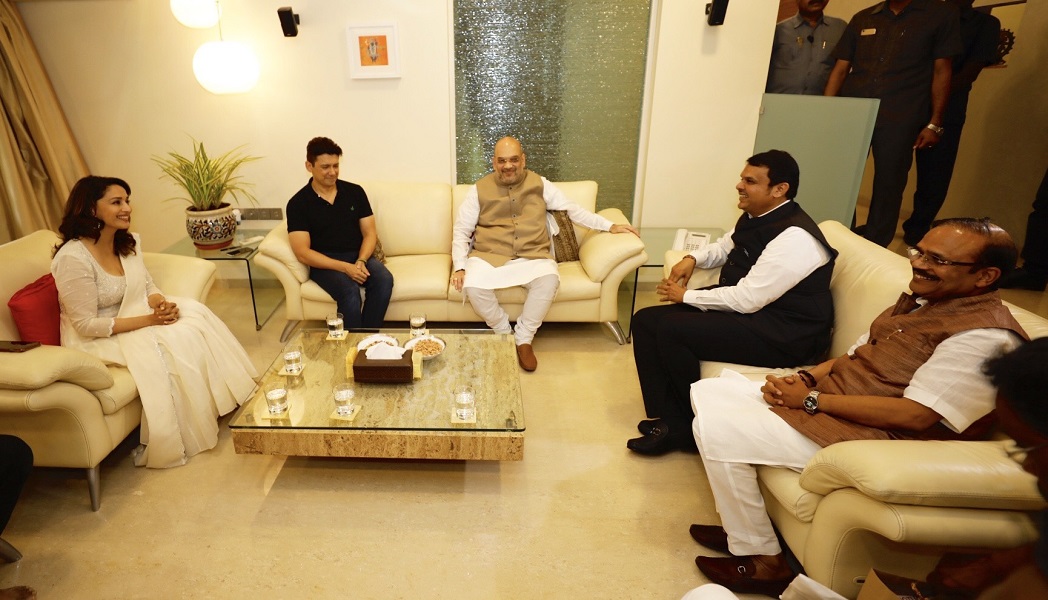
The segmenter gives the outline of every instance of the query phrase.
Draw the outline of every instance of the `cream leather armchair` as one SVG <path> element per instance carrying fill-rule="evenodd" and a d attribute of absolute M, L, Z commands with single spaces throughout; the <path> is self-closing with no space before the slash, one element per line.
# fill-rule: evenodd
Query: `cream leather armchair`
<path fill-rule="evenodd" d="M 1025 512 L 1046 508 L 1033 477 L 1006 453 L 1015 445 L 1009 440 L 990 442 L 894 441 L 851 441 L 821 449 L 801 473 L 782 468 L 758 467 L 758 478 L 770 517 L 809 577 L 852 599 L 858 594 L 861 579 L 873 567 L 896 574 L 923 579 L 945 551 L 1015 547 L 1035 540 L 1038 533 Z M 830 284 L 835 306 L 835 326 L 829 355 L 843 355 L 883 309 L 894 304 L 912 276 L 907 259 L 863 239 L 838 222 L 826 221 L 819 225 L 830 244 L 840 252 Z M 770 369 L 745 365 L 707 362 L 702 365 L 702 377 L 715 377 L 726 367 L 759 381 L 768 374 L 793 372 L 797 369 Z M 1048 321 L 1019 307 L 1007 305 L 1031 338 L 1048 335 Z M 716 274 L 706 273 L 693 278 L 690 288 L 713 283 Z M 665 258 L 666 273 L 684 254 L 670 251 Z"/>
<path fill-rule="evenodd" d="M 395 284 L 386 317 L 386 321 L 406 321 L 411 312 L 425 311 L 430 321 L 472 322 L 482 321 L 458 291 L 450 286 L 452 226 L 459 206 L 470 186 L 433 183 L 362 182 L 376 217 L 378 231 Z M 621 345 L 626 342 L 618 321 L 618 289 L 622 280 L 647 260 L 643 242 L 635 235 L 594 231 L 575 226 L 580 257 L 578 261 L 559 263 L 561 285 L 554 303 L 546 317 L 546 322 L 595 322 L 604 324 Z M 256 264 L 274 273 L 284 289 L 287 324 L 280 339 L 285 340 L 301 320 L 321 320 L 336 308 L 333 299 L 309 278 L 309 269 L 297 260 L 291 250 L 285 223 L 269 233 L 261 243 L 254 259 Z M 569 199 L 588 210 L 595 210 L 597 191 L 596 181 L 556 182 Z M 518 318 L 525 296 L 523 288 L 516 287 L 497 291 L 497 296 L 512 320 Z M 628 220 L 619 209 L 606 209 L 598 212 L 616 224 L 627 224 Z"/>
<path fill-rule="evenodd" d="M 106 365 L 95 357 L 74 349 L 46 345 L 21 353 L 0 353 L 0 432 L 20 437 L 32 447 L 35 466 L 84 468 L 87 474 L 92 510 L 100 508 L 100 462 L 141 423 L 142 409 L 135 384 L 126 368 Z M 53 232 L 41 230 L 0 246 L 0 263 L 5 265 L 0 278 L 0 339 L 19 340 L 19 335 L 6 302 L 18 290 L 49 272 L 52 249 L 59 240 Z M 145 263 L 159 288 L 167 295 L 193 298 L 203 301 L 215 279 L 216 266 L 202 259 L 145 252 Z"/>

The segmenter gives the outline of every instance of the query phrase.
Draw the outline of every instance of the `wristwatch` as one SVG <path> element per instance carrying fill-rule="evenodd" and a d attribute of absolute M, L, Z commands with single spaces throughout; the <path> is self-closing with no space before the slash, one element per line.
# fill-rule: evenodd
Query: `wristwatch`
<path fill-rule="evenodd" d="M 945 128 L 941 126 L 936 125 L 930 122 L 926 127 L 926 128 L 931 130 L 940 136 L 944 134 Z"/>
<path fill-rule="evenodd" d="M 818 399 L 820 392 L 816 390 L 811 390 L 805 398 L 803 402 L 803 408 L 808 414 L 813 415 L 818 411 L 819 406 Z"/>

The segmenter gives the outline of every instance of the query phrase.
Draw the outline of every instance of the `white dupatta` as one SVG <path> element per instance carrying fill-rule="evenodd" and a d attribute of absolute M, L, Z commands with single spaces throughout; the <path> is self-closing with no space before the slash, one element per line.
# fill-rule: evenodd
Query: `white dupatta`
<path fill-rule="evenodd" d="M 186 462 L 186 451 L 180 433 L 174 395 L 177 391 L 171 383 L 171 369 L 158 338 L 158 327 L 146 327 L 113 336 L 118 342 L 127 367 L 137 386 L 143 405 L 141 440 L 146 446 L 145 451 L 135 457 L 136 464 L 156 468 L 179 466 Z M 125 274 L 126 289 L 117 318 L 141 316 L 153 312 L 148 303 L 147 283 L 148 273 L 140 254 L 136 253 L 121 258 Z"/>

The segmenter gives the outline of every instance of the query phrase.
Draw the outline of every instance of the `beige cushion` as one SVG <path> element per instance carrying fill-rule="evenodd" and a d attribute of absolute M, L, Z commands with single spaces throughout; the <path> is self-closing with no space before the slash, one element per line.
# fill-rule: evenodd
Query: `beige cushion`
<path fill-rule="evenodd" d="M 588 277 L 595 282 L 602 282 L 613 269 L 632 257 L 638 256 L 644 252 L 644 245 L 639 237 L 628 233 L 614 234 L 607 232 L 591 232 L 583 235 L 579 253 L 581 263 Z M 619 209 L 605 209 L 597 213 L 617 224 L 629 223 Z M 588 231 L 580 228 L 576 231 Z"/>
<path fill-rule="evenodd" d="M 394 284 L 391 301 L 427 299 L 446 299 L 450 277 L 451 261 L 450 253 L 442 254 L 388 256 L 386 265 L 394 278 Z"/>
<path fill-rule="evenodd" d="M 362 182 L 376 219 L 378 234 L 382 241 L 387 260 L 397 256 L 435 254 L 450 254 L 452 230 L 451 195 L 450 185 L 437 183 L 369 182 Z"/>
<path fill-rule="evenodd" d="M 63 381 L 75 384 L 90 390 L 97 390 L 112 386 L 113 379 L 105 365 L 100 359 L 80 351 L 57 346 L 41 346 L 22 353 L 5 353 L 0 361 L 0 387 L 11 389 L 38 389 L 57 381 Z"/>
<path fill-rule="evenodd" d="M 795 471 L 781 467 L 757 466 L 759 480 L 765 493 L 770 494 L 788 511 L 798 520 L 806 523 L 811 522 L 815 515 L 816 509 L 824 496 L 800 486 L 798 475 Z"/>
<path fill-rule="evenodd" d="M 799 486 L 823 496 L 842 488 L 854 488 L 868 497 L 894 504 L 1021 510 L 1040 510 L 1046 505 L 1038 490 L 1035 479 L 1005 453 L 1007 442 L 926 441 L 905 440 L 853 441 L 836 444 L 818 452 L 802 472 Z"/>
<path fill-rule="evenodd" d="M 842 224 L 834 221 L 825 221 L 819 225 L 828 242 L 846 258 L 836 261 L 831 282 L 831 292 L 834 300 L 835 326 L 829 356 L 843 355 L 867 329 L 877 315 L 897 301 L 901 293 L 907 292 L 912 273 L 907 259 L 854 234 Z"/>
<path fill-rule="evenodd" d="M 107 388 L 94 391 L 94 395 L 98 399 L 104 413 L 108 415 L 114 414 L 138 397 L 136 385 L 128 370 L 124 367 L 118 366 L 110 366 L 109 370 L 113 377 L 113 384 Z"/>
<path fill-rule="evenodd" d="M 268 234 L 259 245 L 259 252 L 279 261 L 286 266 L 297 280 L 301 283 L 305 283 L 309 278 L 309 268 L 298 260 L 292 251 L 288 236 L 286 220 Z"/>
<path fill-rule="evenodd" d="M 560 285 L 556 297 L 556 301 L 565 301 L 596 298 L 600 296 L 601 284 L 592 280 L 584 269 L 581 262 L 571 262 L 559 263 Z"/>

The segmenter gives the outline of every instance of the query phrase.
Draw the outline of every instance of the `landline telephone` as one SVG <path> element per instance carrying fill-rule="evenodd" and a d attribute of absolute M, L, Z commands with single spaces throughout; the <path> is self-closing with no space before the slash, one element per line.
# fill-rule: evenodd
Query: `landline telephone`
<path fill-rule="evenodd" d="M 677 230 L 673 244 L 672 250 L 682 250 L 690 253 L 703 247 L 709 242 L 711 235 L 707 233 L 690 232 L 686 229 L 682 228 Z"/>

